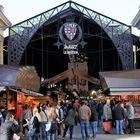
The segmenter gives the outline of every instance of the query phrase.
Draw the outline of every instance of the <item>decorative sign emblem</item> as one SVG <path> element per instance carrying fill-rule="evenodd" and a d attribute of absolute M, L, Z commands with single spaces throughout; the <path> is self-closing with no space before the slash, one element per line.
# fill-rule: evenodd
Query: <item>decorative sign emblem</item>
<path fill-rule="evenodd" d="M 77 29 L 77 24 L 75 23 L 68 23 L 64 24 L 64 32 L 66 36 L 69 40 L 73 40 L 76 35 Z"/>
<path fill-rule="evenodd" d="M 80 41 L 82 37 L 82 30 L 81 28 L 77 23 L 73 22 L 67 22 L 65 23 L 60 27 L 59 34 L 61 40 L 64 44 L 69 45 L 75 45 L 79 44 Z"/>

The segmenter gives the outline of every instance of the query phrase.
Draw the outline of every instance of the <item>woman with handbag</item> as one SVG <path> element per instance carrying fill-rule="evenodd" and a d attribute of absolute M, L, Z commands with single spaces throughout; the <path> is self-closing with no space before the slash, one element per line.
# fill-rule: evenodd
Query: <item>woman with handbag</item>
<path fill-rule="evenodd" d="M 103 108 L 103 129 L 106 134 L 110 134 L 111 128 L 112 112 L 110 105 L 110 99 L 107 99 L 106 103 Z"/>
<path fill-rule="evenodd" d="M 33 116 L 29 122 L 26 123 L 28 124 L 25 124 L 24 123 L 24 128 L 25 126 L 26 125 L 28 125 L 29 131 L 28 132 L 29 140 L 39 140 L 40 128 L 40 122 L 39 124 L 40 117 L 38 111 L 37 107 L 36 109 L 35 107 L 33 110 Z"/>

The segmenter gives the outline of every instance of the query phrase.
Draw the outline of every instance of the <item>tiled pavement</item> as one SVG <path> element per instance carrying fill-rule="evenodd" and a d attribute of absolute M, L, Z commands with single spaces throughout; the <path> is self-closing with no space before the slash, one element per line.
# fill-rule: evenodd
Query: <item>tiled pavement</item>
<path fill-rule="evenodd" d="M 104 134 L 104 133 L 100 127 L 98 130 L 97 138 L 96 136 L 95 140 L 140 140 L 140 129 L 137 129 L 135 134 L 131 135 L 132 134 L 117 135 L 115 133 L 115 128 L 112 129 L 111 134 Z M 81 130 L 79 125 L 76 125 L 74 129 L 73 140 L 81 140 Z M 69 132 L 68 130 L 65 140 L 69 140 Z M 29 138 L 25 137 L 21 140 L 29 140 L 27 139 Z M 2 140 L 1 137 L 0 140 Z M 60 138 L 59 140 L 61 140 Z"/>

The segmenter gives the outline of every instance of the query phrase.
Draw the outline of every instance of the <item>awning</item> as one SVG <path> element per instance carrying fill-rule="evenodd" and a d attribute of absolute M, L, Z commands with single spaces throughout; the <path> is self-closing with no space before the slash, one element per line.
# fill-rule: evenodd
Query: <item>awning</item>
<path fill-rule="evenodd" d="M 110 93 L 110 95 L 140 95 L 140 70 L 138 69 L 139 70 L 125 71 L 115 71 L 103 72 L 99 72 L 101 83 L 101 85 L 104 91 L 109 91 Z"/>
<path fill-rule="evenodd" d="M 4 86 L 14 87 L 26 89 L 33 91 L 38 92 L 40 87 L 40 79 L 36 71 L 34 66 L 23 66 L 19 67 L 6 65 L 0 65 L 0 85 L 1 87 Z"/>
<path fill-rule="evenodd" d="M 43 94 L 32 91 L 24 89 L 18 89 L 10 87 L 7 88 L 10 90 L 18 93 L 21 92 L 25 94 L 23 95 L 29 96 L 38 97 L 39 96 L 43 96 Z"/>
<path fill-rule="evenodd" d="M 76 76 L 77 76 L 94 84 L 99 85 L 100 85 L 100 80 L 89 75 L 88 75 L 85 73 L 81 71 L 74 69 L 71 69 L 67 70 L 55 76 L 50 78 L 51 79 L 45 79 L 41 84 L 45 86 L 45 85 L 58 83 L 59 82 L 65 79 L 70 78 Z"/>

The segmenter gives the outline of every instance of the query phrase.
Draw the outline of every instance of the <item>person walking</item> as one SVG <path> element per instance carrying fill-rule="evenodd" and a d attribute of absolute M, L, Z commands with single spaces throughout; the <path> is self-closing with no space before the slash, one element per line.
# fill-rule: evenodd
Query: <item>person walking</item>
<path fill-rule="evenodd" d="M 97 133 L 97 130 L 98 118 L 97 106 L 95 102 L 91 105 L 90 110 L 91 108 L 91 114 L 90 123 L 92 130 L 93 138 L 95 138 Z"/>
<path fill-rule="evenodd" d="M 29 109 L 27 104 L 26 104 L 23 109 L 23 117 L 21 118 L 23 118 L 23 136 L 25 136 L 26 131 L 25 133 L 26 129 L 29 130 L 28 127 L 29 126 L 24 125 L 24 124 L 28 124 L 26 123 L 31 120 L 32 116 L 32 113 Z M 24 128 L 24 126 L 25 126 L 25 127 Z"/>
<path fill-rule="evenodd" d="M 123 120 L 125 117 L 124 109 L 121 107 L 121 103 L 119 100 L 114 109 L 114 115 L 116 123 L 116 133 L 119 134 L 124 134 L 123 129 Z"/>
<path fill-rule="evenodd" d="M 87 139 L 86 138 L 86 136 L 89 140 L 90 138 L 90 122 L 89 121 L 91 117 L 91 111 L 89 107 L 86 105 L 88 104 L 87 101 L 83 101 L 81 104 L 81 107 L 79 109 L 79 117 L 81 129 L 82 139 L 83 140 Z"/>
<path fill-rule="evenodd" d="M 23 114 L 23 108 L 21 103 L 19 103 L 17 109 L 17 111 L 15 115 L 15 119 L 17 120 L 20 127 L 20 131 L 22 131 L 23 127 L 22 121 L 23 119 L 22 120 Z"/>
<path fill-rule="evenodd" d="M 101 127 L 102 126 L 103 118 L 103 106 L 104 106 L 101 100 L 99 100 L 99 103 L 97 105 L 98 119 L 98 126 Z"/>
<path fill-rule="evenodd" d="M 58 127 L 56 119 L 57 118 L 56 109 L 56 105 L 54 101 L 50 99 L 49 103 L 46 109 L 46 113 L 48 118 L 48 122 L 52 123 L 51 124 L 51 126 L 49 130 L 48 129 L 46 133 L 48 134 L 47 135 L 47 140 L 57 140 L 57 131 Z"/>
<path fill-rule="evenodd" d="M 62 131 L 63 127 L 64 115 L 63 111 L 62 106 L 63 103 L 60 101 L 59 101 L 57 107 L 56 108 L 57 120 L 56 118 L 58 125 L 58 129 L 57 134 L 58 132 L 58 138 L 62 138 Z"/>
<path fill-rule="evenodd" d="M 73 138 L 73 129 L 75 125 L 77 125 L 78 120 L 78 116 L 77 107 L 73 105 L 73 107 L 69 110 L 65 120 L 64 123 L 65 123 L 65 127 L 63 135 L 63 140 L 65 139 L 66 134 L 69 128 L 70 130 L 70 140 L 74 139 Z"/>
<path fill-rule="evenodd" d="M 3 122 L 3 116 L 1 112 L 1 109 L 0 112 L 0 127 Z"/>
<path fill-rule="evenodd" d="M 8 113 L 6 117 L 6 119 L 4 123 L 2 123 L 0 131 L 0 139 L 3 140 L 13 140 L 14 133 L 19 133 L 20 129 L 19 128 L 18 122 L 15 120 L 14 119 L 14 115 L 10 113 Z"/>
<path fill-rule="evenodd" d="M 103 108 L 103 122 L 107 122 L 108 126 L 109 124 L 111 128 L 112 113 L 110 105 L 110 99 L 107 99 L 106 103 Z M 106 134 L 110 134 L 110 131 L 105 131 Z"/>
<path fill-rule="evenodd" d="M 41 140 L 46 140 L 47 138 L 46 129 L 46 125 L 48 121 L 48 119 L 46 111 L 46 105 L 44 104 L 39 108 L 40 110 L 40 129 L 41 127 L 40 131 L 41 129 L 40 135 L 41 133 Z"/>
<path fill-rule="evenodd" d="M 129 134 L 135 134 L 134 123 L 133 119 L 134 121 L 134 107 L 133 107 L 131 102 L 129 101 L 126 103 L 127 107 L 127 114 L 129 129 Z"/>
<path fill-rule="evenodd" d="M 33 115 L 30 121 L 25 124 L 24 125 L 24 126 L 28 126 L 29 130 L 28 132 L 29 140 L 40 140 L 39 136 L 40 132 L 40 124 L 39 119 L 40 121 L 40 115 L 37 108 L 34 108 L 33 111 Z"/>

